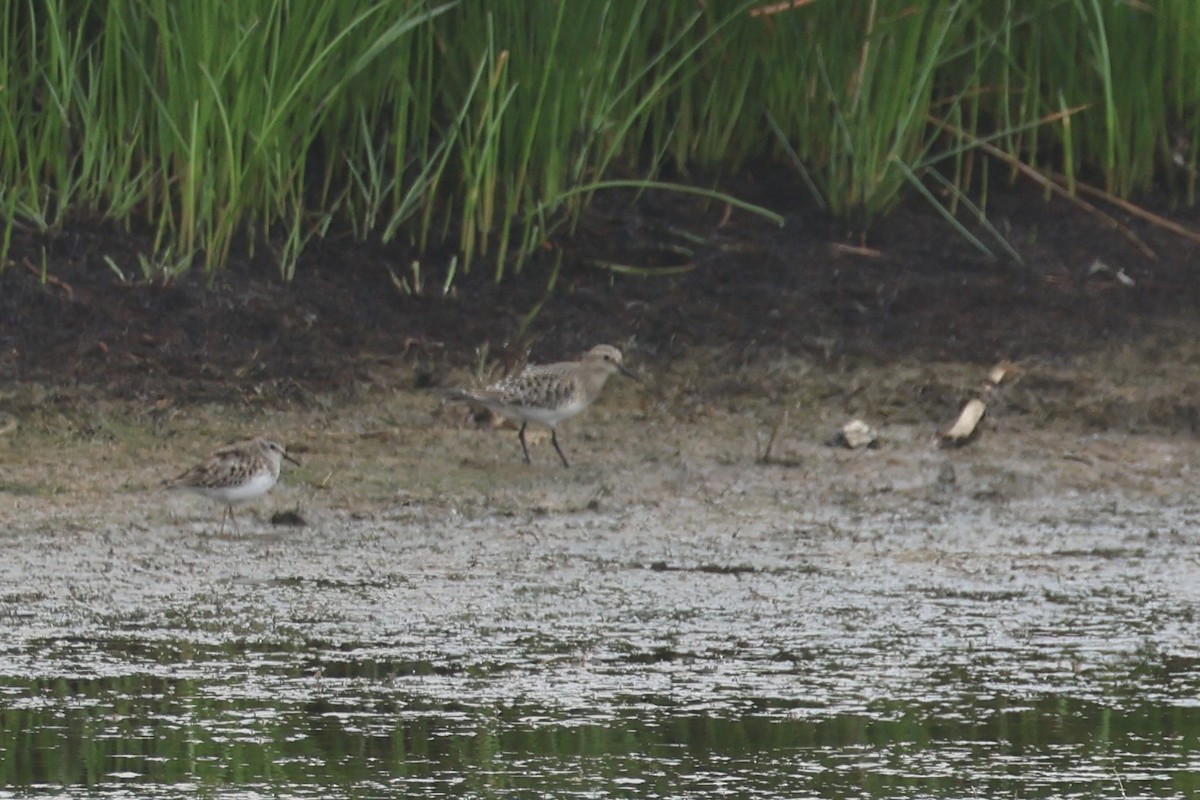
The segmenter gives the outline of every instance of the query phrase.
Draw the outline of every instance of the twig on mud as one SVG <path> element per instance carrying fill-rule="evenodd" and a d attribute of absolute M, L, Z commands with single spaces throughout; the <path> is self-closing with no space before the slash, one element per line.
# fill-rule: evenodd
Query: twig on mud
<path fill-rule="evenodd" d="M 52 285 L 63 290 L 68 299 L 74 299 L 74 292 L 71 285 L 40 268 L 27 258 L 23 258 L 22 262 L 26 268 L 44 283 Z"/>
<path fill-rule="evenodd" d="M 1002 361 L 992 368 L 985 379 L 976 390 L 975 394 L 964 405 L 957 419 L 939 433 L 939 444 L 943 447 L 961 447 L 974 439 L 978 432 L 978 426 L 986 413 L 987 405 L 984 398 L 991 396 L 1000 385 L 1016 371 L 1015 365 L 1007 361 Z"/>
<path fill-rule="evenodd" d="M 834 252 L 871 258 L 883 258 L 883 252 L 877 249 L 863 246 L 857 246 L 840 243 L 830 243 L 830 247 Z"/>
<path fill-rule="evenodd" d="M 754 461 L 759 464 L 768 464 L 773 462 L 770 459 L 770 451 L 775 445 L 775 439 L 778 439 L 781 431 L 787 424 L 787 409 L 785 408 L 783 413 L 779 415 L 779 419 L 775 421 L 775 425 L 767 436 L 767 443 Z"/>

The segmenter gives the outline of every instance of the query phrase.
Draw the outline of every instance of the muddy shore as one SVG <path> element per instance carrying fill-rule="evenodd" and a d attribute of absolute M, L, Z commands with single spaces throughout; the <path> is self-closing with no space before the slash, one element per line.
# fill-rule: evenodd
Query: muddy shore
<path fill-rule="evenodd" d="M 198 788 L 286 797 L 489 797 L 550 790 L 621 798 L 752 790 L 760 796 L 1061 797 L 1193 796 L 1200 783 L 1192 744 L 1200 733 L 1197 572 L 1200 291 L 1187 247 L 1165 247 L 1158 264 L 1136 262 L 1122 243 L 1076 218 L 1065 230 L 1012 203 L 1012 222 L 1032 252 L 1026 266 L 983 262 L 910 209 L 878 234 L 879 257 L 845 256 L 835 227 L 795 213 L 782 233 L 690 208 L 712 242 L 685 275 L 634 280 L 576 262 L 550 297 L 537 274 L 498 289 L 476 274 L 446 296 L 398 294 L 385 270 L 411 253 L 327 249 L 328 263 L 285 285 L 253 262 L 207 286 L 200 275 L 171 286 L 119 285 L 94 260 L 135 250 L 136 239 L 96 229 L 48 242 L 20 241 L 30 264 L 48 247 L 47 275 L 17 265 L 0 274 L 0 731 L 0 779 L 29 796 L 195 797 Z M 521 363 L 574 357 L 600 340 L 620 347 L 642 382 L 613 378 L 594 407 L 560 428 L 567 470 L 543 436 L 525 466 L 514 429 L 477 426 L 462 407 L 440 402 L 440 387 L 484 382 Z M 238 530 L 218 535 L 219 507 L 159 486 L 220 444 L 252 435 L 277 437 L 301 460 L 266 497 L 238 511 Z M 978 437 L 961 448 L 939 448 L 937 436 L 1002 358 L 1016 369 L 991 395 Z M 863 418 L 881 434 L 878 449 L 847 450 L 827 443 L 849 418 Z M 1098 257 L 1123 269 L 1134 285 L 1088 267 Z"/>

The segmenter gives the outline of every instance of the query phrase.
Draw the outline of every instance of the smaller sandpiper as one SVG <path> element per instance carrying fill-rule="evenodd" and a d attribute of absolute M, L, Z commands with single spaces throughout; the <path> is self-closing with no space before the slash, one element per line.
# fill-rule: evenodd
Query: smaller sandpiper
<path fill-rule="evenodd" d="M 609 376 L 618 372 L 637 381 L 637 376 L 623 365 L 621 352 L 613 346 L 602 344 L 592 348 L 579 361 L 563 362 L 544 365 L 527 365 L 522 371 L 484 389 L 454 389 L 446 394 L 446 399 L 482 406 L 503 417 L 520 420 L 519 437 L 526 464 L 531 463 L 525 436 L 527 424 L 532 422 L 550 428 L 552 444 L 566 468 L 569 464 L 556 439 L 556 424 L 586 410 L 598 396 Z"/>
<path fill-rule="evenodd" d="M 204 461 L 171 480 L 164 482 L 167 488 L 189 490 L 225 505 L 220 531 L 223 535 L 226 517 L 232 521 L 236 532 L 237 528 L 232 507 L 264 495 L 278 482 L 283 459 L 299 465 L 298 461 L 286 453 L 284 446 L 272 440 L 259 437 L 224 446 L 216 450 Z"/>

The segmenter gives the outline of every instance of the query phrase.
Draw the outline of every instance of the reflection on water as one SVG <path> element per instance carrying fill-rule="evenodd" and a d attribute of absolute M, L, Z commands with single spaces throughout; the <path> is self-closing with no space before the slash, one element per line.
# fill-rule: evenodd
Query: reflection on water
<path fill-rule="evenodd" d="M 133 676 L 85 680 L 4 681 L 0 729 L 0 781 L 6 786 L 65 790 L 68 794 L 103 788 L 141 796 L 180 797 L 237 785 L 288 796 L 397 796 L 497 797 L 553 791 L 561 796 L 618 797 L 742 796 L 1057 797 L 1195 796 L 1200 787 L 1200 712 L 1189 706 L 1133 705 L 1119 708 L 1064 697 L 980 698 L 970 707 L 955 709 L 880 703 L 868 713 L 822 716 L 766 707 L 735 716 L 705 714 L 677 707 L 666 697 L 631 698 L 639 708 L 594 719 L 557 709 L 528 706 L 470 707 L 455 703 L 436 704 L 395 684 L 311 678 L 311 699 L 303 703 L 228 698 L 199 681 Z"/>
<path fill-rule="evenodd" d="M 315 531 L 272 542 L 250 539 L 174 548 L 137 531 L 112 547 L 72 549 L 51 563 L 30 558 L 19 537 L 0 543 L 0 787 L 1 796 L 218 797 L 890 797 L 1191 797 L 1200 794 L 1200 671 L 1196 622 L 1200 599 L 1192 558 L 1180 558 L 1180 543 L 1128 524 L 1020 528 L 980 519 L 923 525 L 888 523 L 888 540 L 863 549 L 860 527 L 851 536 L 776 525 L 742 525 L 735 547 L 717 535 L 662 536 L 634 518 L 617 527 L 597 514 L 595 529 L 575 518 L 564 534 L 553 517 L 531 523 L 535 536 L 446 527 L 400 538 L 366 527 L 327 536 Z"/>

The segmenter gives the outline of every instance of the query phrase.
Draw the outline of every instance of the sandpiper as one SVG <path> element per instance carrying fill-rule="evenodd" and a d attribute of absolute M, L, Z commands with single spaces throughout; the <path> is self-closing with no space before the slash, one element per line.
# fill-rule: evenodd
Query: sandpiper
<path fill-rule="evenodd" d="M 223 534 L 226 517 L 232 520 L 236 531 L 237 526 L 233 516 L 233 506 L 256 498 L 266 493 L 278 482 L 283 458 L 299 466 L 298 460 L 288 455 L 283 445 L 271 440 L 260 437 L 227 445 L 216 450 L 204 461 L 171 480 L 165 482 L 166 488 L 190 490 L 226 506 L 219 531 Z"/>
<path fill-rule="evenodd" d="M 531 463 L 525 436 L 526 425 L 531 422 L 549 427 L 553 444 L 565 468 L 570 466 L 557 441 L 555 428 L 559 422 L 574 416 L 587 409 L 596 398 L 610 375 L 618 372 L 637 381 L 637 376 L 623 365 L 621 352 L 613 346 L 601 344 L 592 348 L 579 361 L 563 362 L 544 365 L 528 365 L 520 372 L 484 389 L 454 389 L 446 394 L 446 399 L 480 405 L 503 417 L 520 420 L 519 437 L 526 464 Z"/>

